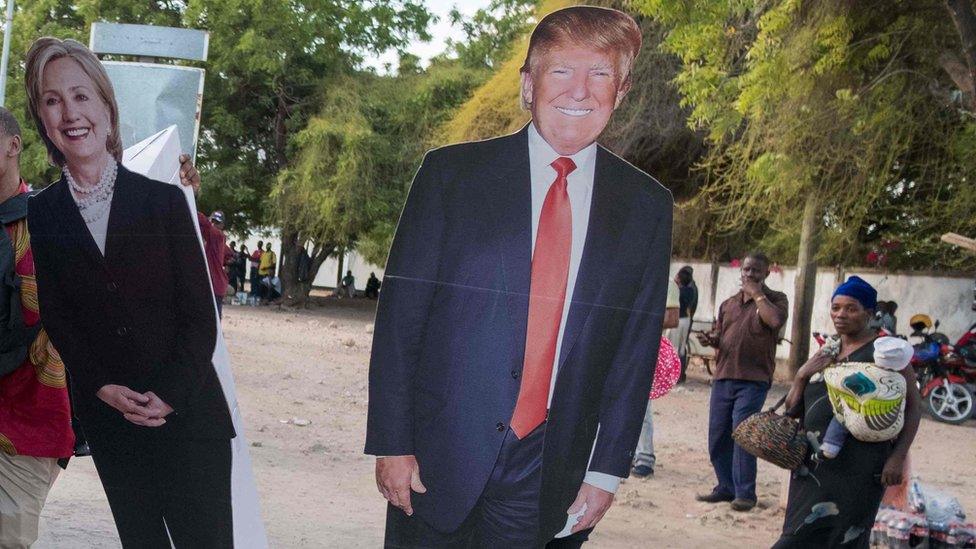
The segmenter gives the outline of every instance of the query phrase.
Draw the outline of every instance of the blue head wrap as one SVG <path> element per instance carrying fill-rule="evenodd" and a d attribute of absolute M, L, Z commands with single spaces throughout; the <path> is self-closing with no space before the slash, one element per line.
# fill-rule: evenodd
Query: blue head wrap
<path fill-rule="evenodd" d="M 839 295 L 850 297 L 859 301 L 864 308 L 874 310 L 877 306 L 877 291 L 869 284 L 861 278 L 857 276 L 850 276 L 847 281 L 837 287 L 833 294 L 832 298 Z"/>

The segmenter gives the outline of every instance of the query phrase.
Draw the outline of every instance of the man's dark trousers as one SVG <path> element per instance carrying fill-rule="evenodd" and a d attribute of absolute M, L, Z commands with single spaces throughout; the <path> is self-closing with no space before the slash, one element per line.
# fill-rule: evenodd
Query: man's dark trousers
<path fill-rule="evenodd" d="M 710 457 L 718 482 L 713 492 L 751 501 L 757 501 L 755 486 L 757 466 L 756 458 L 747 452 L 732 440 L 732 432 L 741 421 L 762 409 L 770 384 L 765 382 L 727 379 L 713 381 L 710 400 L 709 421 L 709 449 Z"/>
<path fill-rule="evenodd" d="M 544 423 L 520 441 L 509 428 L 490 478 L 474 509 L 458 530 L 450 533 L 437 532 L 418 517 L 409 517 L 398 508 L 389 505 L 387 514 L 385 548 L 441 547 L 446 548 L 486 548 L 503 547 L 507 549 L 532 548 L 536 542 L 538 527 L 542 456 L 545 433 Z"/>

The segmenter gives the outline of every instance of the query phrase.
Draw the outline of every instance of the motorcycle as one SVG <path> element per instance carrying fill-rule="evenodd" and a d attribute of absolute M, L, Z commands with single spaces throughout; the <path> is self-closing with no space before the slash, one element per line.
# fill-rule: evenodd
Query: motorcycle
<path fill-rule="evenodd" d="M 920 323 L 912 323 L 914 337 L 920 337 L 922 341 L 914 345 L 915 349 L 912 364 L 916 372 L 921 395 L 930 413 L 938 420 L 952 424 L 962 424 L 973 415 L 976 386 L 976 323 L 953 347 L 945 335 L 936 331 L 928 332 L 929 327 L 939 328 L 937 322 L 924 326 Z"/>

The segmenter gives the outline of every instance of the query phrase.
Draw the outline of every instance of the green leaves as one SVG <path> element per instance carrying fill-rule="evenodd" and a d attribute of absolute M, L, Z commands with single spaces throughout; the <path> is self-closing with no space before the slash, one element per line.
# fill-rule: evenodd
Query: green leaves
<path fill-rule="evenodd" d="M 663 47 L 681 57 L 682 66 L 674 82 L 690 110 L 689 125 L 706 129 L 712 146 L 702 164 L 709 182 L 691 207 L 702 208 L 715 219 L 703 238 L 724 247 L 733 256 L 760 242 L 789 257 L 796 254 L 804 197 L 813 193 L 822 198 L 825 240 L 820 259 L 832 263 L 856 264 L 882 241 L 899 241 L 901 246 L 888 253 L 891 267 L 974 266 L 974 260 L 933 244 L 942 231 L 976 233 L 976 186 L 961 183 L 976 167 L 963 151 L 973 147 L 972 120 L 958 115 L 935 91 L 952 85 L 937 61 L 941 52 L 958 48 L 958 38 L 943 4 L 937 0 L 845 3 L 822 0 L 733 1 L 725 0 L 672 2 L 645 0 L 635 3 L 645 13 L 666 22 L 671 27 Z"/>

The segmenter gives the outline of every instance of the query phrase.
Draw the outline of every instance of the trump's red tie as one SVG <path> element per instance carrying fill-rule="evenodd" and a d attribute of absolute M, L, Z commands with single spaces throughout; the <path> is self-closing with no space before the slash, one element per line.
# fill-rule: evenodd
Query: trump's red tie
<path fill-rule="evenodd" d="M 571 158 L 559 157 L 551 165 L 558 174 L 548 191 L 541 211 L 532 263 L 526 345 L 520 389 L 511 424 L 512 430 L 519 439 L 524 438 L 545 420 L 558 337 L 566 293 L 572 241 L 572 214 L 567 188 L 567 176 L 577 167 Z"/>

